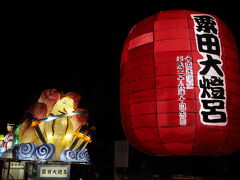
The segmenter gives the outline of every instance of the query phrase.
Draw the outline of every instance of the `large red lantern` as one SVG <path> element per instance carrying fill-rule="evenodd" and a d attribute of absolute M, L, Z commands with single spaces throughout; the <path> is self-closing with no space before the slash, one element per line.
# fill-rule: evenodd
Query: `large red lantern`
<path fill-rule="evenodd" d="M 176 10 L 172 11 L 163 11 L 155 14 L 136 24 L 131 30 L 124 44 L 121 61 L 121 72 L 120 93 L 122 126 L 127 137 L 131 145 L 144 153 L 156 155 L 197 155 L 216 156 L 225 155 L 237 151 L 240 147 L 240 69 L 235 41 L 231 32 L 221 20 L 213 15 L 198 12 L 183 10 Z"/>

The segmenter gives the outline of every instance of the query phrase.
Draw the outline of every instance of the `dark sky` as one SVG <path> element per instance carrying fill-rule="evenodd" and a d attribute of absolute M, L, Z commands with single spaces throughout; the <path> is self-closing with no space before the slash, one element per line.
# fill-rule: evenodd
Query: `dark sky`
<path fill-rule="evenodd" d="M 165 10 L 180 9 L 192 10 L 214 14 L 224 21 L 234 34 L 238 44 L 240 44 L 238 12 L 220 4 L 218 7 L 204 8 L 191 8 L 190 5 L 173 6 L 167 5 L 155 5 L 155 3 L 130 5 L 117 3 L 109 7 L 105 4 L 98 3 L 94 6 L 86 5 L 73 8 L 49 9 L 47 10 L 39 8 L 34 12 L 35 8 L 30 11 L 24 9 L 8 11 L 2 16 L 1 23 L 1 75 L 2 106 L 2 123 L 0 129 L 5 129 L 5 123 L 9 121 L 18 122 L 23 115 L 25 110 L 38 98 L 42 90 L 49 88 L 56 88 L 60 91 L 66 92 L 71 91 L 79 92 L 82 97 L 80 106 L 88 108 L 92 115 L 92 120 L 99 126 L 98 131 L 104 134 L 106 131 L 102 129 L 106 125 L 112 128 L 117 128 L 117 134 L 121 132 L 119 114 L 119 65 L 123 43 L 131 27 L 141 20 L 159 11 Z"/>
<path fill-rule="evenodd" d="M 100 3 L 96 4 L 93 2 L 88 5 L 74 4 L 66 6 L 63 3 L 61 7 L 53 6 L 45 8 L 16 8 L 17 10 L 9 8 L 2 13 L 0 22 L 1 32 L 0 38 L 1 50 L 1 75 L 2 114 L 0 126 L 0 134 L 5 133 L 5 129 L 6 123 L 10 121 L 18 123 L 22 117 L 26 109 L 37 100 L 42 90 L 49 88 L 56 88 L 60 91 L 66 92 L 71 91 L 76 91 L 83 97 L 80 106 L 86 108 L 90 111 L 91 117 L 90 121 L 97 126 L 95 149 L 102 151 L 104 149 L 106 153 L 99 161 L 103 161 L 104 157 L 110 163 L 104 167 L 112 167 L 112 161 L 113 145 L 114 139 L 124 139 L 120 121 L 119 98 L 119 65 L 123 43 L 131 27 L 141 20 L 158 12 L 158 11 L 180 9 L 193 10 L 207 13 L 214 14 L 224 21 L 233 32 L 236 38 L 238 46 L 240 46 L 240 39 L 239 12 L 232 9 L 233 5 L 225 6 L 224 2 L 210 8 L 194 8 L 187 4 L 182 4 L 178 6 L 166 5 L 160 3 L 152 3 L 148 2 L 132 4 L 124 3 L 104 4 Z"/>

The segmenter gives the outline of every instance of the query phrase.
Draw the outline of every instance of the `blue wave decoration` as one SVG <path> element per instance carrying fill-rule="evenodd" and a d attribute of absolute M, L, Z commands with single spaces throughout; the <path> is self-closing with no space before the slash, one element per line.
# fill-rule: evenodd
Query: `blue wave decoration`
<path fill-rule="evenodd" d="M 82 149 L 77 151 L 77 154 L 76 158 L 78 162 L 89 162 L 90 161 L 90 157 L 86 148 Z"/>
<path fill-rule="evenodd" d="M 42 144 L 44 145 L 37 146 L 35 149 L 34 153 L 34 157 L 36 161 L 52 161 L 54 156 L 55 150 L 55 146 L 52 144 Z"/>
<path fill-rule="evenodd" d="M 60 161 L 69 162 L 77 161 L 76 160 L 76 151 L 67 150 L 63 150 L 61 153 L 60 157 Z"/>
<path fill-rule="evenodd" d="M 88 152 L 86 148 L 85 148 L 81 150 L 70 151 L 72 150 L 63 150 L 61 153 L 60 157 L 60 161 L 69 162 L 90 162 L 90 158 Z"/>
<path fill-rule="evenodd" d="M 38 146 L 36 144 L 32 143 L 22 143 L 18 148 L 16 151 L 15 158 L 16 156 L 16 160 L 26 160 L 43 161 L 52 161 L 54 156 L 55 150 L 55 146 L 52 144 L 45 144 Z"/>
<path fill-rule="evenodd" d="M 20 145 L 16 151 L 16 152 L 15 156 L 17 160 L 34 160 L 34 156 L 33 156 L 35 148 L 36 148 L 36 144 L 32 143 L 22 143 L 24 144 L 20 144 Z"/>

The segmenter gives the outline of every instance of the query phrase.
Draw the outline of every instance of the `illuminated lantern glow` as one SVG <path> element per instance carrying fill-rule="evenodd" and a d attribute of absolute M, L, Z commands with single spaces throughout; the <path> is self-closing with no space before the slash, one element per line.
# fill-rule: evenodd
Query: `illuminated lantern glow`
<path fill-rule="evenodd" d="M 142 152 L 154 155 L 192 155 L 219 156 L 228 154 L 237 151 L 240 146 L 240 113 L 239 109 L 240 101 L 240 69 L 235 40 L 233 35 L 226 25 L 219 18 L 214 15 L 199 12 L 184 10 L 172 10 L 159 12 L 141 21 L 134 26 L 129 33 L 124 43 L 121 60 L 120 87 L 120 102 L 122 126 L 127 137 L 131 145 Z"/>

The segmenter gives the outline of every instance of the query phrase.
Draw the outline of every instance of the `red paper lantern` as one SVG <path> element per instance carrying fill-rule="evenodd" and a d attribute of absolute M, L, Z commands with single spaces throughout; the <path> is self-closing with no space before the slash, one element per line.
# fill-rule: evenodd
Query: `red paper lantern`
<path fill-rule="evenodd" d="M 122 125 L 130 144 L 142 152 L 155 155 L 199 155 L 218 156 L 228 154 L 238 150 L 240 146 L 240 73 L 240 69 L 235 41 L 231 32 L 221 20 L 213 15 L 198 12 L 183 10 L 176 10 L 172 11 L 163 11 L 145 19 L 134 26 L 131 30 L 124 44 L 121 61 L 121 74 L 120 93 Z"/>

